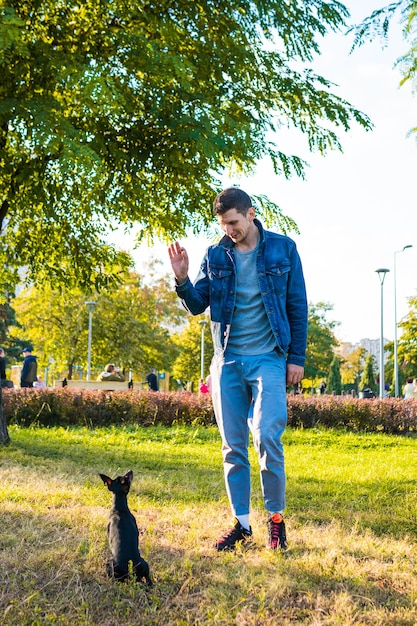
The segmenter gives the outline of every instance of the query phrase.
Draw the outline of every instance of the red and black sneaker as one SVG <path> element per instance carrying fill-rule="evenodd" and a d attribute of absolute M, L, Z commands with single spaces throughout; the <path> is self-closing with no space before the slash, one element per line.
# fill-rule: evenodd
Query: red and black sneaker
<path fill-rule="evenodd" d="M 270 549 L 277 550 L 278 548 L 282 550 L 286 550 L 287 548 L 286 532 L 285 525 L 282 515 L 279 513 L 275 513 L 270 515 L 267 522 L 268 528 L 268 546 Z"/>
<path fill-rule="evenodd" d="M 243 527 L 240 523 L 236 517 L 234 523 L 234 527 L 231 529 L 216 542 L 215 547 L 218 551 L 230 550 L 234 550 L 237 542 L 244 542 L 252 536 L 252 532 L 251 528 L 248 530 Z"/>

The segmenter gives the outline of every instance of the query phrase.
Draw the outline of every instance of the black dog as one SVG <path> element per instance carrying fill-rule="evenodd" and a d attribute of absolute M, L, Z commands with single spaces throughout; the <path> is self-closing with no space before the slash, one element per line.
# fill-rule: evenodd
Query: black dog
<path fill-rule="evenodd" d="M 148 586 L 152 585 L 148 564 L 141 556 L 138 545 L 139 539 L 139 533 L 136 521 L 128 506 L 127 498 L 133 478 L 133 473 L 132 469 L 123 476 L 119 476 L 114 479 L 102 474 L 100 476 L 104 483 L 113 494 L 113 500 L 107 527 L 107 532 L 112 558 L 107 565 L 107 572 L 109 576 L 119 581 L 125 581 L 129 576 L 129 565 L 131 561 L 134 574 L 139 582 L 145 582 Z"/>

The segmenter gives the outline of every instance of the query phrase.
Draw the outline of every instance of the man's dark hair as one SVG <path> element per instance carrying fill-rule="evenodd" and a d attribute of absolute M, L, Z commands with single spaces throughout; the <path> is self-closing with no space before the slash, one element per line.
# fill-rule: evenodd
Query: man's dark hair
<path fill-rule="evenodd" d="M 235 187 L 231 187 L 218 194 L 214 201 L 213 206 L 214 213 L 217 215 L 222 215 L 229 210 L 234 209 L 239 213 L 246 215 L 248 209 L 252 207 L 252 202 L 250 197 L 247 193 L 240 189 Z"/>

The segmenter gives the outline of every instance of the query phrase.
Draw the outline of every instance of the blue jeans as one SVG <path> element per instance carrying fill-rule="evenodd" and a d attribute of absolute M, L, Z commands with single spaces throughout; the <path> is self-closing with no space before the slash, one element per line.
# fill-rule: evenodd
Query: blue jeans
<path fill-rule="evenodd" d="M 250 467 L 248 455 L 249 431 L 251 431 L 255 448 L 259 457 L 262 491 L 266 510 L 272 513 L 283 510 L 285 506 L 285 475 L 283 446 L 281 440 L 287 421 L 286 378 L 286 357 L 275 352 L 254 356 L 243 356 L 227 353 L 222 357 L 214 357 L 211 366 L 213 404 L 217 423 L 222 439 L 222 448 L 226 488 L 233 515 L 244 515 L 250 513 Z"/>

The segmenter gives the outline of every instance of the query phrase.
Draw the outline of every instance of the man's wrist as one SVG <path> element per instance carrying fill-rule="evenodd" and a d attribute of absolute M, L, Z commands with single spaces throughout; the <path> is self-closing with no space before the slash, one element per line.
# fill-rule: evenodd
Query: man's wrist
<path fill-rule="evenodd" d="M 188 274 L 184 277 L 175 277 L 175 281 L 177 286 L 179 287 L 184 286 L 188 279 Z"/>

